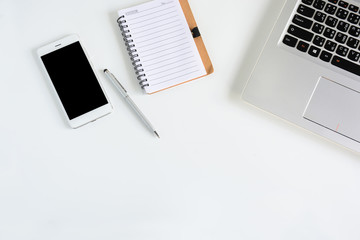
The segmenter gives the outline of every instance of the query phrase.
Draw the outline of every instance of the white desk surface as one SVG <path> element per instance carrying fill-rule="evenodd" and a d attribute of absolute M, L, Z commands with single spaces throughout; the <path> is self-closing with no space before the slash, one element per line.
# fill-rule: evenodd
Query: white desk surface
<path fill-rule="evenodd" d="M 38 240 L 120 239 L 127 240 L 196 240 L 249 239 L 253 240 L 360 239 L 360 159 L 358 155 L 242 102 L 239 93 L 254 63 L 282 0 L 225 0 L 219 1 L 189 0 L 215 68 L 214 75 L 150 96 L 142 93 L 135 78 L 115 21 L 117 17 L 116 10 L 144 2 L 143 0 L 63 1 L 45 0 L 0 0 L 0 64 L 1 68 L 0 107 L 0 240 Z M 77 130 L 71 130 L 64 121 L 34 54 L 37 48 L 70 33 L 79 34 L 99 74 L 114 107 L 113 114 Z M 147 131 L 101 72 L 103 68 L 109 68 L 124 84 L 135 101 L 157 128 L 161 136 L 160 141 Z"/>

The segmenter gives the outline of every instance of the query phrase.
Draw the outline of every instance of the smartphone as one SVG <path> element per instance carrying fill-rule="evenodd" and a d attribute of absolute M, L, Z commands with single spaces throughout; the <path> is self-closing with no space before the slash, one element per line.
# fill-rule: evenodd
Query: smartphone
<path fill-rule="evenodd" d="M 38 49 L 37 53 L 42 67 L 46 74 L 58 99 L 62 109 L 69 123 L 72 128 L 77 128 L 106 115 L 112 112 L 112 107 L 96 74 L 80 41 L 79 37 L 75 33 Z"/>

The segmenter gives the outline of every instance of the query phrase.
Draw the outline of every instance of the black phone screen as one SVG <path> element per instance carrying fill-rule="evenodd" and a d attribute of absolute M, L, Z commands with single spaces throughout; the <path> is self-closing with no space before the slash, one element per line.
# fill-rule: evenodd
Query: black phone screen
<path fill-rule="evenodd" d="M 93 71 L 84 51 L 79 42 L 75 42 L 67 46 L 43 56 L 41 58 L 56 90 L 61 101 L 70 120 L 80 116 L 88 112 L 107 104 L 108 102 Z"/>

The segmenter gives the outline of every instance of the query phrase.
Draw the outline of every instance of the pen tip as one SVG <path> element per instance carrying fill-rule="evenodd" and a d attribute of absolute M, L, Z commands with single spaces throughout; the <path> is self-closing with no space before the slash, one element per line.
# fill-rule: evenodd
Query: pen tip
<path fill-rule="evenodd" d="M 155 131 L 154 130 L 155 135 L 160 139 L 160 138 L 159 134 Z"/>
<path fill-rule="evenodd" d="M 109 70 L 107 69 L 102 70 L 105 72 Z"/>

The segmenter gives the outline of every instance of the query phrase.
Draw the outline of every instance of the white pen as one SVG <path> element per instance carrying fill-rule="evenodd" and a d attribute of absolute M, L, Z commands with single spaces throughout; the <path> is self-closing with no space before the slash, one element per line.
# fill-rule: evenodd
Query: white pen
<path fill-rule="evenodd" d="M 159 134 L 157 132 L 149 121 L 140 110 L 128 95 L 126 90 L 111 72 L 107 69 L 105 69 L 104 72 L 105 74 L 117 88 L 126 101 L 137 114 L 149 130 L 150 130 L 159 138 L 160 138 Z"/>

